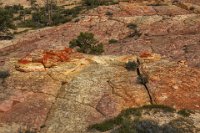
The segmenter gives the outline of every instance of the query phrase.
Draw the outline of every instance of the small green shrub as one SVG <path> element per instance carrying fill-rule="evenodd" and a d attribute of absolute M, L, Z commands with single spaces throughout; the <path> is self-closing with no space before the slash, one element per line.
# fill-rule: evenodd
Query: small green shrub
<path fill-rule="evenodd" d="M 62 11 L 62 14 L 66 17 L 68 21 L 70 21 L 75 18 L 79 16 L 78 15 L 85 9 L 83 6 L 77 6 L 75 7 L 70 9 L 66 9 Z"/>
<path fill-rule="evenodd" d="M 114 128 L 115 124 L 115 123 L 114 119 L 109 119 L 111 120 L 107 120 L 102 123 L 98 124 L 96 124 L 89 126 L 88 130 L 89 128 L 89 130 L 94 129 L 98 130 L 99 131 L 104 132 L 109 130 L 113 128 Z"/>
<path fill-rule="evenodd" d="M 192 114 L 190 113 L 194 113 L 190 110 L 186 109 L 181 109 L 183 110 L 179 110 L 178 113 L 179 114 L 185 117 L 188 117 Z"/>
<path fill-rule="evenodd" d="M 10 29 L 15 29 L 15 25 L 13 23 L 13 16 L 12 12 L 11 12 L 8 10 L 1 8 L 0 9 L 0 31 L 6 31 Z"/>
<path fill-rule="evenodd" d="M 125 68 L 129 71 L 135 71 L 137 69 L 138 65 L 135 61 L 129 61 L 129 62 L 125 64 Z"/>
<path fill-rule="evenodd" d="M 130 36 L 127 36 L 131 38 L 134 37 L 136 39 L 138 39 L 142 34 L 137 30 L 135 31 L 128 35 Z"/>
<path fill-rule="evenodd" d="M 52 17 L 52 25 L 57 25 L 62 24 L 66 22 L 67 22 L 67 18 L 63 16 L 60 12 L 55 12 Z"/>
<path fill-rule="evenodd" d="M 83 3 L 87 6 L 91 6 L 96 7 L 94 6 L 108 5 L 116 4 L 119 3 L 114 0 L 83 0 Z"/>
<path fill-rule="evenodd" d="M 189 10 L 194 11 L 195 9 L 195 7 L 191 6 L 189 9 Z"/>
<path fill-rule="evenodd" d="M 109 16 L 113 16 L 113 13 L 109 11 L 107 11 L 105 15 Z"/>
<path fill-rule="evenodd" d="M 118 43 L 118 40 L 114 39 L 110 39 L 109 42 L 109 44 L 113 44 Z"/>
<path fill-rule="evenodd" d="M 155 3 L 151 4 L 146 5 L 148 6 L 163 6 L 163 4 L 159 3 Z"/>
<path fill-rule="evenodd" d="M 132 30 L 132 32 L 127 36 L 130 37 L 135 37 L 133 38 L 138 39 L 142 34 L 142 32 L 141 34 L 137 25 L 133 23 L 129 23 L 127 26 L 128 28 Z"/>
<path fill-rule="evenodd" d="M 85 32 L 81 32 L 79 36 L 75 39 L 74 38 L 71 42 L 70 40 L 70 48 L 73 48 L 78 47 L 77 51 L 78 50 L 80 52 L 90 54 L 94 54 L 98 55 L 104 52 L 103 44 L 98 42 L 94 37 L 94 34 L 93 33 Z"/>
<path fill-rule="evenodd" d="M 129 117 L 131 115 L 137 116 L 141 116 L 141 109 L 143 108 L 128 108 L 128 109 L 121 111 L 121 112 L 119 116 L 122 117 Z"/>
<path fill-rule="evenodd" d="M 137 29 L 137 25 L 133 23 L 130 23 L 126 26 L 130 29 L 135 30 Z"/>
<path fill-rule="evenodd" d="M 147 84 L 148 82 L 148 77 L 145 75 L 139 75 L 137 79 L 137 82 L 141 84 Z"/>
<path fill-rule="evenodd" d="M 132 125 L 132 130 L 130 131 L 136 131 L 131 133 L 151 133 L 149 132 L 154 133 L 161 133 L 162 131 L 162 127 L 160 127 L 158 123 L 156 121 L 150 120 L 135 120 Z"/>
<path fill-rule="evenodd" d="M 18 133 L 36 133 L 38 132 L 34 129 L 26 128 L 25 129 L 19 128 L 18 131 Z"/>
<path fill-rule="evenodd" d="M 141 120 L 143 111 L 145 111 L 149 112 L 149 110 L 155 109 L 159 109 L 168 112 L 175 112 L 175 109 L 172 108 L 164 105 L 146 105 L 141 107 L 135 108 L 129 108 L 125 110 L 121 111 L 121 112 L 117 117 L 110 119 L 98 124 L 91 125 L 88 129 L 91 130 L 93 129 L 103 132 L 111 130 L 112 133 L 136 133 L 134 132 L 143 133 L 143 132 L 145 133 L 150 131 L 155 132 L 160 131 L 158 132 L 162 132 L 166 130 L 165 127 L 159 126 L 155 121 L 149 120 L 143 120 L 142 118 Z"/>
<path fill-rule="evenodd" d="M 170 123 L 164 124 L 162 127 L 164 132 L 165 131 L 168 133 L 191 133 L 195 132 L 195 126 L 193 122 L 194 121 L 188 120 L 190 119 L 180 118 L 176 118 L 178 119 L 174 119 L 169 122 Z M 196 132 L 198 130 L 197 128 Z"/>
<path fill-rule="evenodd" d="M 4 9 L 12 13 L 17 13 L 25 8 L 19 4 L 20 5 L 7 6 L 4 7 Z"/>
<path fill-rule="evenodd" d="M 29 8 L 25 8 L 23 11 L 24 14 L 31 14 L 32 10 Z"/>
<path fill-rule="evenodd" d="M 5 78 L 9 77 L 10 75 L 9 71 L 0 71 L 0 78 L 4 79 Z"/>
<path fill-rule="evenodd" d="M 143 111 L 139 108 L 131 108 L 124 110 L 116 117 L 112 119 L 107 120 L 101 123 L 92 125 L 87 128 L 90 130 L 95 129 L 99 131 L 104 132 L 112 129 L 117 126 L 120 126 L 121 127 L 120 130 L 127 131 L 129 131 L 131 127 L 131 123 L 129 117 L 130 119 L 130 115 L 133 115 L 139 117 L 141 116 L 141 111 Z M 121 132 L 124 133 L 129 133 L 127 132 Z"/>
<path fill-rule="evenodd" d="M 160 109 L 167 112 L 175 112 L 175 109 L 165 105 L 151 104 L 153 105 L 145 105 L 140 108 L 147 109 Z"/>

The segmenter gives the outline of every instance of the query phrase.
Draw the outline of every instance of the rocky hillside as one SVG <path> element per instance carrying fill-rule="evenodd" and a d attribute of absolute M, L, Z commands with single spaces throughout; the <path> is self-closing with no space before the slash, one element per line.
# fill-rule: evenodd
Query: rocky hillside
<path fill-rule="evenodd" d="M 167 1 L 161 2 L 136 0 L 107 6 L 100 6 L 86 11 L 70 22 L 59 26 L 40 29 L 31 31 L 18 35 L 12 40 L 0 41 L 0 133 L 17 133 L 21 131 L 30 130 L 43 133 L 98 133 L 103 132 L 120 133 L 124 131 L 128 133 L 133 131 L 140 132 L 147 128 L 146 132 L 195 133 L 200 132 L 200 84 L 199 80 L 200 76 L 200 4 L 199 0 L 191 0 Z M 73 49 L 69 48 L 69 42 L 80 34 L 80 32 L 91 32 L 104 46 L 104 53 L 101 55 L 90 55 L 77 52 Z M 127 63 L 131 61 L 136 65 L 131 72 L 127 67 Z M 120 124 L 114 120 L 120 118 Z M 128 130 L 125 125 L 129 125 Z"/>

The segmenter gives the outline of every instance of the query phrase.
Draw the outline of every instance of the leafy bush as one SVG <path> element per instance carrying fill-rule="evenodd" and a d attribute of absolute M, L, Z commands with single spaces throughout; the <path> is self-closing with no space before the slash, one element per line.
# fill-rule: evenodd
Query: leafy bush
<path fill-rule="evenodd" d="M 72 39 L 74 40 L 70 41 L 70 48 L 73 48 L 78 47 L 78 51 L 83 53 L 92 54 L 96 54 L 98 55 L 102 53 L 103 51 L 104 53 L 103 44 L 98 42 L 94 37 L 94 34 L 93 33 L 85 32 L 83 33 L 82 31 L 79 36 L 78 35 L 77 39 Z"/>

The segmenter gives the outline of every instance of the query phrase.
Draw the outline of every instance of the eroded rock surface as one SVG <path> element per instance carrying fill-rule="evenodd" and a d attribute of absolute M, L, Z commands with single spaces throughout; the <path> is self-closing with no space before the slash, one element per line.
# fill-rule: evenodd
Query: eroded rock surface
<path fill-rule="evenodd" d="M 155 103 L 168 105 L 178 109 L 185 109 L 183 108 L 199 110 L 199 103 L 200 98 L 198 89 L 199 83 L 197 80 L 200 75 L 199 69 L 192 69 L 184 64 L 169 61 L 156 54 L 148 53 L 144 53 L 137 57 L 132 55 L 120 56 L 91 56 L 82 54 L 80 59 L 73 55 L 68 61 L 61 62 L 57 62 L 56 65 L 46 69 L 42 72 L 35 69 L 31 72 L 21 72 L 14 69 L 11 72 L 11 76 L 5 79 L 2 83 L 1 98 L 0 111 L 1 123 L 10 125 L 10 128 L 23 127 L 29 126 L 45 133 L 54 133 L 58 132 L 63 133 L 67 132 L 71 133 L 78 132 L 94 132 L 87 129 L 89 125 L 101 122 L 107 119 L 117 116 L 122 110 L 133 107 L 138 107 L 143 105 L 150 104 L 150 98 L 144 86 L 138 83 L 138 75 L 136 71 L 129 71 L 125 68 L 125 64 L 129 61 L 135 61 L 139 58 L 141 65 L 141 72 L 147 74 L 149 78 L 148 87 Z M 34 62 L 30 62 L 23 65 L 29 65 L 34 64 Z M 5 131 L 5 126 L 2 126 L 2 131 Z M 12 127 L 13 122 L 16 127 Z M 17 62 L 15 63 L 19 64 L 22 62 Z"/>
<path fill-rule="evenodd" d="M 154 103 L 167 105 L 179 110 L 184 108 L 197 111 L 188 119 L 194 123 L 195 127 L 192 127 L 192 132 L 196 132 L 199 126 L 200 93 L 199 89 L 200 67 L 200 3 L 196 0 L 182 0 L 173 2 L 169 0 L 162 3 L 157 4 L 153 1 L 133 1 L 132 3 L 122 2 L 116 5 L 102 6 L 92 9 L 79 16 L 79 21 L 74 21 L 55 27 L 51 27 L 30 32 L 22 35 L 11 41 L 1 42 L 0 55 L 0 69 L 9 70 L 11 76 L 4 78 L 0 78 L 0 133 L 13 133 L 22 128 L 30 127 L 42 133 L 93 133 L 99 131 L 90 131 L 86 129 L 90 124 L 98 123 L 118 115 L 123 110 L 132 107 L 138 107 L 143 105 L 150 104 L 150 99 L 144 85 L 138 83 L 138 73 L 135 71 L 126 71 L 125 65 L 129 60 L 134 61 L 140 60 L 140 69 L 142 73 L 148 76 L 148 80 L 147 87 L 152 96 Z M 67 48 L 70 41 L 81 33 L 86 31 L 92 32 L 98 40 L 104 44 L 105 50 L 104 55 L 100 56 L 87 55 L 79 53 Z M 166 118 L 164 122 L 178 118 L 171 113 L 168 120 L 169 114 L 163 114 L 159 111 L 154 118 L 147 116 L 148 119 L 152 119 L 158 122 L 161 116 Z M 111 44 L 107 43 L 112 39 L 117 40 L 117 43 Z M 131 23 L 134 25 L 132 29 L 127 25 Z"/>

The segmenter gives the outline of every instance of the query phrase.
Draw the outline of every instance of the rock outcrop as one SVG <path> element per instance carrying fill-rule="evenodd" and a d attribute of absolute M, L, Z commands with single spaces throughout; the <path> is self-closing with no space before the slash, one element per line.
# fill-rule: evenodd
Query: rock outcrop
<path fill-rule="evenodd" d="M 138 1 L 130 3 L 124 2 L 114 5 L 97 7 L 82 14 L 74 21 L 55 27 L 51 27 L 28 32 L 11 41 L 1 42 L 0 51 L 0 69 L 5 70 L 9 70 L 9 76 L 5 77 L 0 77 L 0 133 L 12 133 L 30 128 L 42 133 L 98 133 L 99 131 L 91 131 L 87 129 L 90 125 L 104 121 L 117 116 L 122 110 L 135 107 L 139 107 L 153 103 L 168 105 L 178 110 L 185 109 L 192 110 L 194 113 L 186 119 L 193 122 L 191 132 L 198 132 L 200 127 L 199 123 L 200 97 L 199 84 L 200 72 L 200 18 L 199 14 L 200 4 L 198 0 L 193 0 L 167 1 L 156 4 L 155 1 Z M 76 52 L 68 47 L 71 40 L 77 37 L 80 33 L 87 31 L 92 32 L 98 40 L 104 44 L 105 52 L 100 56 L 88 55 Z M 175 113 L 164 113 L 161 111 L 155 111 L 155 116 L 151 116 L 147 114 L 141 117 L 153 120 L 155 120 L 161 127 L 180 117 Z M 137 71 L 128 71 L 124 65 L 129 61 L 133 61 L 139 64 L 138 68 L 141 74 L 145 75 L 148 81 L 145 81 L 145 85 L 137 81 L 139 76 Z M 112 39 L 118 40 L 115 43 L 108 43 Z"/>
<path fill-rule="evenodd" d="M 141 73 L 147 74 L 149 78 L 148 88 L 152 96 L 155 103 L 168 105 L 178 109 L 194 109 L 198 110 L 200 107 L 200 99 L 198 89 L 199 83 L 197 80 L 200 75 L 200 71 L 197 69 L 191 69 L 187 66 L 183 64 L 178 64 L 175 62 L 171 62 L 163 58 L 156 54 L 148 53 L 142 53 L 139 57 L 133 56 L 134 55 L 118 56 L 94 56 L 81 54 L 78 56 L 72 56 L 65 61 L 54 63 L 54 66 L 48 67 L 42 72 L 35 67 L 35 62 L 29 62 L 24 64 L 21 62 L 16 62 L 18 67 L 23 64 L 23 68 L 11 71 L 10 77 L 6 78 L 2 84 L 3 88 L 1 92 L 0 115 L 0 122 L 8 125 L 0 127 L 2 131 L 6 131 L 5 127 L 12 129 L 30 127 L 45 133 L 63 133 L 67 132 L 71 133 L 76 132 L 94 132 L 92 131 L 88 131 L 88 127 L 93 124 L 98 123 L 110 118 L 117 116 L 122 110 L 133 107 L 139 107 L 145 105 L 150 104 L 150 98 L 144 86 L 138 83 L 138 75 L 136 71 L 129 71 L 125 68 L 125 64 L 129 61 L 137 61 L 137 57 L 140 61 L 140 67 Z M 36 55 L 34 52 L 29 55 Z M 27 70 L 30 65 L 32 68 Z"/>

